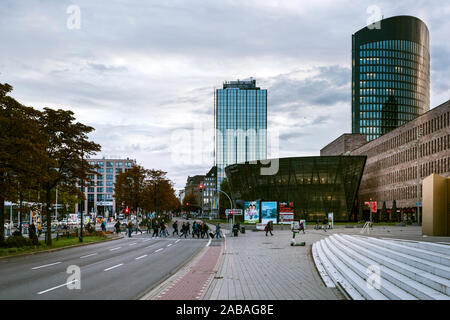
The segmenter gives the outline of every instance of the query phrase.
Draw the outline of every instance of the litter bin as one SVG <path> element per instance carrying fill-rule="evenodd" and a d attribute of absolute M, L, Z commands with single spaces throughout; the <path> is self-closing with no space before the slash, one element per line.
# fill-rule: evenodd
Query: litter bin
<path fill-rule="evenodd" d="M 233 234 L 236 238 L 238 235 L 239 229 L 237 228 L 233 228 Z"/>
<path fill-rule="evenodd" d="M 241 227 L 241 233 L 243 233 L 244 235 L 245 231 L 245 227 Z"/>

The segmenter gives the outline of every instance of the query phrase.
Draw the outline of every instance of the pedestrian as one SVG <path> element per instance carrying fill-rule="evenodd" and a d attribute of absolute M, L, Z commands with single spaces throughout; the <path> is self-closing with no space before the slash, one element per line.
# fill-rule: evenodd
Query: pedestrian
<path fill-rule="evenodd" d="M 173 223 L 172 228 L 173 226 L 173 235 L 174 237 L 175 233 L 179 236 L 178 229 L 178 224 L 176 219 Z"/>
<path fill-rule="evenodd" d="M 273 236 L 272 232 L 273 228 L 273 222 L 271 221 L 269 221 L 266 225 L 265 229 L 266 233 L 266 237 L 268 234 L 269 231 L 272 237 Z"/>
<path fill-rule="evenodd" d="M 119 234 L 120 232 L 120 223 L 118 220 L 114 226 L 116 231 L 116 234 Z"/>
<path fill-rule="evenodd" d="M 190 234 L 191 234 L 190 226 L 190 222 L 187 222 L 187 233 Z"/>
<path fill-rule="evenodd" d="M 207 238 L 208 236 L 208 229 L 209 229 L 208 225 L 204 222 L 203 221 L 202 230 L 202 238 L 204 238 L 205 234 Z"/>
<path fill-rule="evenodd" d="M 304 222 L 302 219 L 300 222 L 299 231 L 303 231 L 303 235 L 305 233 L 305 229 Z"/>
<path fill-rule="evenodd" d="M 139 222 L 136 218 L 136 229 L 135 230 L 137 235 L 138 231 L 142 234 L 142 231 L 139 226 Z"/>
<path fill-rule="evenodd" d="M 219 237 L 222 238 L 221 234 L 221 230 L 220 223 L 217 223 L 216 225 L 216 229 L 215 236 L 217 240 Z"/>
<path fill-rule="evenodd" d="M 197 233 L 198 229 L 198 223 L 194 221 L 192 228 L 192 238 L 194 238 Z"/>
<path fill-rule="evenodd" d="M 155 238 L 155 237 L 157 238 L 158 237 L 159 225 L 157 220 L 155 220 L 153 224 L 153 233 L 152 237 Z"/>
<path fill-rule="evenodd" d="M 167 237 L 166 230 L 166 225 L 165 223 L 161 223 L 161 226 L 160 237 L 162 236 Z"/>
<path fill-rule="evenodd" d="M 151 221 L 152 220 L 148 219 L 146 224 L 147 226 L 147 234 L 149 234 L 151 230 L 152 224 L 151 225 Z"/>
<path fill-rule="evenodd" d="M 187 232 L 187 226 L 186 222 L 183 222 L 181 229 L 181 235 L 179 237 L 181 238 L 184 234 L 185 239 L 186 238 Z"/>
<path fill-rule="evenodd" d="M 131 219 L 128 224 L 128 237 L 130 237 L 131 239 L 132 235 L 132 231 L 133 225 L 131 221 Z"/>
<path fill-rule="evenodd" d="M 101 226 L 102 231 L 105 232 L 106 232 L 106 225 L 105 221 L 102 221 Z"/>
<path fill-rule="evenodd" d="M 325 217 L 323 221 L 323 229 L 326 233 L 326 231 L 328 224 L 328 219 Z"/>

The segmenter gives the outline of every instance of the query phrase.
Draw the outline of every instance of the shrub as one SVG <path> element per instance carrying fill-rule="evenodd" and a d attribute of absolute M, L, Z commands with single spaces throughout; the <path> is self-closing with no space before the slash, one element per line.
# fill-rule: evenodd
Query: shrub
<path fill-rule="evenodd" d="M 89 222 L 86 226 L 86 231 L 89 233 L 94 233 L 95 231 L 95 226 L 94 226 Z"/>
<path fill-rule="evenodd" d="M 6 239 L 5 243 L 8 248 L 14 248 L 27 246 L 31 246 L 33 245 L 32 240 L 29 239 L 17 234 L 13 233 L 14 234 L 10 236 Z"/>

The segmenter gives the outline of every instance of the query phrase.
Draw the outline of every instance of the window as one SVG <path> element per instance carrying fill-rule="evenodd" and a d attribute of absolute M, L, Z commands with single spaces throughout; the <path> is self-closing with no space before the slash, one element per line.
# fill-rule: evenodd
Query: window
<path fill-rule="evenodd" d="M 113 162 L 108 161 L 107 163 L 106 161 L 106 166 L 109 167 L 113 167 Z"/>
<path fill-rule="evenodd" d="M 98 187 L 97 189 L 97 193 L 102 193 L 103 192 L 103 188 L 102 187 Z"/>
<path fill-rule="evenodd" d="M 113 173 L 113 168 L 107 168 L 106 171 L 106 173 Z"/>
<path fill-rule="evenodd" d="M 116 168 L 116 174 L 122 173 L 122 169 L 120 168 Z"/>
<path fill-rule="evenodd" d="M 107 187 L 106 190 L 107 193 L 113 193 L 113 188 L 111 187 Z"/>
<path fill-rule="evenodd" d="M 113 175 L 106 175 L 106 179 L 109 180 L 113 180 Z"/>
<path fill-rule="evenodd" d="M 88 187 L 88 192 L 93 193 L 95 192 L 95 188 L 93 187 Z"/>

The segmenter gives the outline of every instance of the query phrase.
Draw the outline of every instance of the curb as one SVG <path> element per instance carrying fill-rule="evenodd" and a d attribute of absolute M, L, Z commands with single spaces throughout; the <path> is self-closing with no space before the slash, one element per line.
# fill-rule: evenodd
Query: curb
<path fill-rule="evenodd" d="M 90 245 L 107 242 L 116 240 L 124 238 L 124 236 L 118 237 L 94 242 L 77 244 L 75 245 L 66 246 L 58 248 L 45 250 L 27 253 L 20 254 L 8 256 L 2 256 L 1 255 L 0 260 L 10 258 L 15 258 L 33 255 L 42 253 L 46 253 L 59 251 L 75 247 L 80 247 Z"/>

